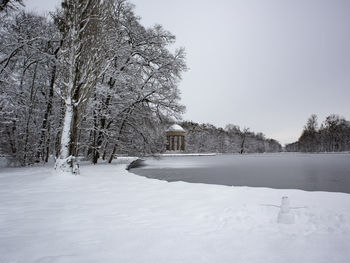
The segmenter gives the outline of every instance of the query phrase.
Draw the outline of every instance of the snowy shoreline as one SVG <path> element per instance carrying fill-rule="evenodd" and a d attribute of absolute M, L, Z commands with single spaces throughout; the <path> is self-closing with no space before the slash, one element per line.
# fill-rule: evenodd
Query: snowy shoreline
<path fill-rule="evenodd" d="M 350 195 L 341 193 L 309 192 L 298 190 L 280 190 L 264 188 L 234 187 L 176 182 L 170 183 L 154 179 L 149 179 L 129 173 L 125 170 L 126 164 L 100 164 L 96 165 L 81 165 L 81 176 L 53 176 L 51 167 L 37 167 L 4 169 L 0 171 L 0 262 L 52 262 L 56 263 L 77 262 L 218 262 L 267 262 L 271 263 L 288 262 L 335 262 L 346 263 L 350 261 L 350 252 L 348 248 L 350 241 Z M 295 218 L 294 224 L 277 224 L 277 218 L 279 209 L 270 205 L 280 205 L 281 198 L 286 195 L 290 197 L 291 206 L 304 207 L 293 211 Z"/>
<path fill-rule="evenodd" d="M 178 157 L 195 156 L 215 156 L 221 154 L 219 153 L 162 153 L 164 154 L 153 155 L 156 157 Z"/>

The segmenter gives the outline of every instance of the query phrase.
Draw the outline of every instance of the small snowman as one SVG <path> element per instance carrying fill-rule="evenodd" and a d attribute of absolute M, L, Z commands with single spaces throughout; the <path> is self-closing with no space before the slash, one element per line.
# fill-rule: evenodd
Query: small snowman
<path fill-rule="evenodd" d="M 291 210 L 290 203 L 290 202 L 287 196 L 283 196 L 282 199 L 280 209 L 277 220 L 278 223 L 287 224 L 292 224 L 295 222 L 294 215 Z"/>

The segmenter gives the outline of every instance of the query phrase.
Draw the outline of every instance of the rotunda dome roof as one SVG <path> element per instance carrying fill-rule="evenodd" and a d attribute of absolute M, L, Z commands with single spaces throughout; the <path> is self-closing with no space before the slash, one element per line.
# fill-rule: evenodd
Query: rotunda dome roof
<path fill-rule="evenodd" d="M 172 131 L 181 132 L 185 132 L 185 131 L 181 126 L 177 124 L 174 124 L 168 128 L 167 131 Z"/>

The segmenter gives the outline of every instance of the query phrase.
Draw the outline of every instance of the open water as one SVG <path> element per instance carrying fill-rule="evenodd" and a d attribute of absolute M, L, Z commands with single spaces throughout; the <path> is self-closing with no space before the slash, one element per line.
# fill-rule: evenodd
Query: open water
<path fill-rule="evenodd" d="M 147 159 L 144 167 L 132 169 L 131 172 L 143 176 L 169 181 L 182 181 L 194 183 L 200 183 L 236 186 L 265 187 L 283 189 L 298 189 L 310 191 L 325 191 L 350 193 L 350 153 L 320 154 L 283 153 L 268 154 L 223 155 L 209 156 L 193 156 L 163 157 L 160 159 Z"/>

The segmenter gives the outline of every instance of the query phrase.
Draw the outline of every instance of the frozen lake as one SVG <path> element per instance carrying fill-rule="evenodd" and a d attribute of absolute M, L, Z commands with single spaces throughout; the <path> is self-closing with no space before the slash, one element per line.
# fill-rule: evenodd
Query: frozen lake
<path fill-rule="evenodd" d="M 139 168 L 131 169 L 132 172 L 139 175 L 169 181 L 182 181 L 194 183 L 200 183 L 236 186 L 265 187 L 284 189 L 300 189 L 310 191 L 325 191 L 350 193 L 350 154 L 346 153 L 332 154 L 313 154 L 291 153 L 280 153 L 276 154 L 223 155 L 211 156 L 162 157 L 160 160 L 152 159 L 145 160 L 146 166 Z"/>

